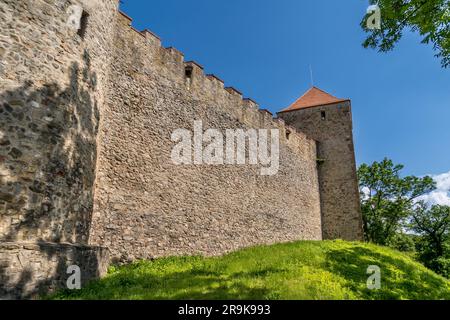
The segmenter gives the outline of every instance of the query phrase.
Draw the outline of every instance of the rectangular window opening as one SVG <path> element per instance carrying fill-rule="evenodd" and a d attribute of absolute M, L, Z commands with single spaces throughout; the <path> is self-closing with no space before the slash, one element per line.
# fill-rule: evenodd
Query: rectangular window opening
<path fill-rule="evenodd" d="M 187 66 L 185 69 L 185 74 L 186 78 L 190 79 L 192 78 L 193 68 L 191 66 Z"/>
<path fill-rule="evenodd" d="M 322 120 L 326 120 L 326 113 L 327 112 L 323 111 L 321 113 L 321 118 Z"/>
<path fill-rule="evenodd" d="M 86 32 L 87 31 L 89 14 L 85 11 L 83 11 L 82 16 L 80 22 L 80 27 L 78 31 L 78 35 L 83 39 L 85 38 Z"/>

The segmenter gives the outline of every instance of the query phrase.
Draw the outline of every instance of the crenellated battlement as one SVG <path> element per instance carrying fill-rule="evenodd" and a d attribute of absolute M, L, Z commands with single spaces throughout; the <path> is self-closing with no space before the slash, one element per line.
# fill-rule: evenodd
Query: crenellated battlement
<path fill-rule="evenodd" d="M 118 10 L 118 19 L 119 23 L 122 23 L 123 25 L 131 27 L 133 19 L 126 14 L 122 11 Z M 133 29 L 135 30 L 134 27 Z"/>
<path fill-rule="evenodd" d="M 210 95 L 212 91 L 219 100 L 225 97 L 232 100 L 239 109 L 233 110 L 233 114 L 243 113 L 240 118 L 253 121 L 253 125 L 265 124 L 280 128 L 284 132 L 288 131 L 294 134 L 290 137 L 300 135 L 303 140 L 305 136 L 291 127 L 286 126 L 283 122 L 278 119 L 274 119 L 272 113 L 266 109 L 260 109 L 259 104 L 250 98 L 244 97 L 242 92 L 231 86 L 226 86 L 223 80 L 213 74 L 205 74 L 203 65 L 195 61 L 184 61 L 184 53 L 173 47 L 163 48 L 161 38 L 151 31 L 147 29 L 139 31 L 132 27 L 132 18 L 121 11 L 118 11 L 118 15 L 119 25 L 124 26 L 130 29 L 141 36 L 144 35 L 149 45 L 160 52 L 159 58 L 161 65 L 170 66 L 179 79 L 181 75 L 184 75 L 185 80 L 188 84 L 188 89 L 191 93 L 195 91 L 198 94 Z M 140 41 L 136 37 L 135 41 Z"/>
<path fill-rule="evenodd" d="M 142 31 L 141 32 L 150 43 L 152 46 L 159 47 L 161 46 L 161 39 L 153 33 L 147 29 L 145 29 Z"/>

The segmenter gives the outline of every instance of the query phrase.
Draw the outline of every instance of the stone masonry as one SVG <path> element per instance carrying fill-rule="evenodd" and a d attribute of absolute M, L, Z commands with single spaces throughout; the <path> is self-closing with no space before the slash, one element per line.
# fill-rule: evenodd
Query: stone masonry
<path fill-rule="evenodd" d="M 319 240 L 326 238 L 362 239 L 357 193 L 349 103 L 330 107 L 330 123 L 326 127 L 311 114 L 318 108 L 285 113 L 276 119 L 250 99 L 244 99 L 238 90 L 226 86 L 217 76 L 204 74 L 202 66 L 195 62 L 185 62 L 183 54 L 174 48 L 164 48 L 159 38 L 148 30 L 140 32 L 131 27 L 131 19 L 118 10 L 118 0 L 0 0 L 0 298 L 31 298 L 64 286 L 68 275 L 66 271 L 69 265 L 80 265 L 83 284 L 105 274 L 108 264 L 173 255 L 218 255 L 248 246 L 300 240 Z M 195 120 L 202 120 L 204 129 L 278 129 L 280 133 L 280 170 L 275 176 L 261 176 L 256 165 L 176 165 L 171 160 L 171 133 L 178 128 L 192 129 Z M 71 18 L 78 9 L 82 11 L 78 27 L 71 26 Z"/>
<path fill-rule="evenodd" d="M 284 121 L 317 141 L 318 153 L 318 169 L 321 199 L 322 227 L 323 239 L 361 240 L 363 236 L 361 208 L 360 207 L 352 129 L 351 105 L 349 100 L 343 100 L 323 105 L 284 111 L 277 114 Z"/>

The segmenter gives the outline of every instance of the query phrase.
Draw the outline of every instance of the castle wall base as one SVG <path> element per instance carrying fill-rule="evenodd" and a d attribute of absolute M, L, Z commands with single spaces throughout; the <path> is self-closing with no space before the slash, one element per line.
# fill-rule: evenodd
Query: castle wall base
<path fill-rule="evenodd" d="M 109 264 L 109 250 L 105 248 L 70 244 L 42 243 L 0 243 L 0 299 L 32 299 L 52 292 L 57 289 L 66 288 L 67 279 L 72 275 L 67 273 L 68 267 L 75 265 L 80 267 L 81 275 L 81 282 L 82 286 L 92 280 L 105 275 Z"/>

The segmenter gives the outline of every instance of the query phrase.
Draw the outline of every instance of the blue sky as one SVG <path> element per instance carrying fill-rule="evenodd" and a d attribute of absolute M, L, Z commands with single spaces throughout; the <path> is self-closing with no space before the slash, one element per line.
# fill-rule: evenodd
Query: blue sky
<path fill-rule="evenodd" d="M 235 87 L 267 109 L 276 112 L 287 106 L 306 91 L 310 86 L 309 64 L 313 69 L 315 85 L 340 98 L 348 98 L 352 100 L 357 163 L 367 163 L 387 157 L 405 165 L 404 174 L 424 175 L 429 174 L 442 174 L 450 171 L 450 69 L 442 69 L 430 45 L 421 44 L 419 35 L 407 33 L 392 53 L 384 54 L 360 46 L 365 36 L 359 24 L 368 6 L 367 0 L 190 0 L 123 0 L 122 10 L 134 19 L 133 26 L 140 30 L 148 28 L 161 37 L 165 47 L 174 46 L 185 54 L 186 60 L 194 60 L 203 65 L 206 73 L 213 73 L 225 80 L 227 86 Z"/>

